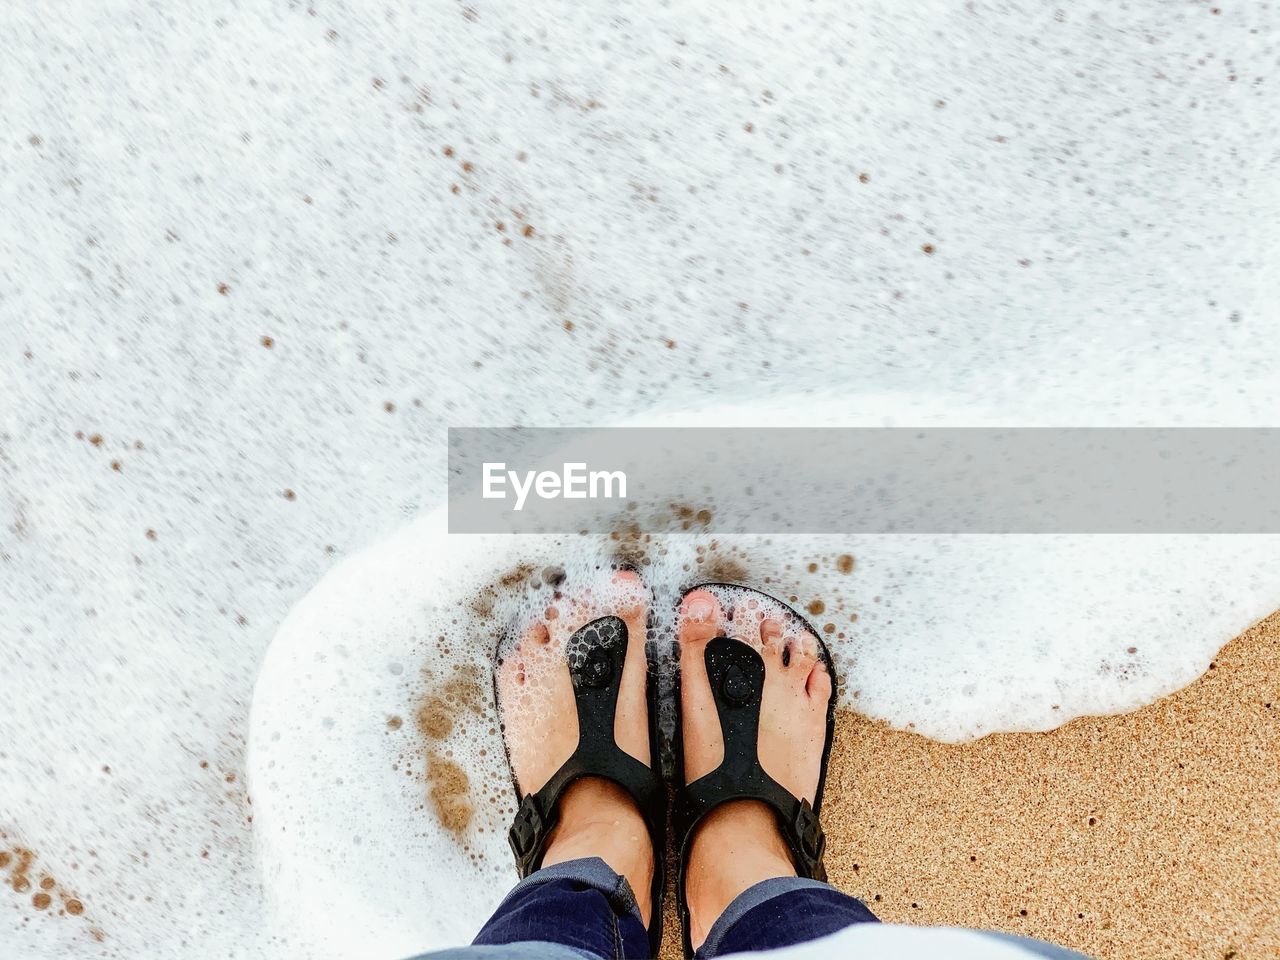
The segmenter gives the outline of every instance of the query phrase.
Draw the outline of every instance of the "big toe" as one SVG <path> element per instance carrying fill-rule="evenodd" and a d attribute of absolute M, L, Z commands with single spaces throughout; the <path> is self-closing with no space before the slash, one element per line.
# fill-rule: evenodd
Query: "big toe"
<path fill-rule="evenodd" d="M 607 603 L 595 613 L 612 612 L 626 623 L 628 642 L 615 715 L 614 737 L 622 749 L 645 764 L 650 764 L 650 746 L 648 730 L 648 707 L 646 694 L 647 664 L 645 653 L 649 599 L 648 589 L 635 571 L 619 570 L 611 576 Z"/>
<path fill-rule="evenodd" d="M 690 782 L 715 769 L 723 758 L 723 740 L 706 670 L 704 655 L 707 641 L 720 633 L 722 613 L 718 600 L 706 590 L 694 590 L 682 598 L 677 617 L 677 633 L 680 644 L 682 731 L 686 782 Z"/>
<path fill-rule="evenodd" d="M 644 582 L 636 572 L 631 570 L 620 570 L 614 574 L 611 581 L 613 590 L 617 598 L 615 607 L 616 613 L 627 625 L 630 636 L 643 639 L 646 633 L 649 594 Z"/>
<path fill-rule="evenodd" d="M 704 643 L 718 634 L 722 614 L 718 600 L 708 590 L 698 589 L 686 594 L 681 603 L 678 612 L 678 636 L 681 644 L 695 644 Z"/>

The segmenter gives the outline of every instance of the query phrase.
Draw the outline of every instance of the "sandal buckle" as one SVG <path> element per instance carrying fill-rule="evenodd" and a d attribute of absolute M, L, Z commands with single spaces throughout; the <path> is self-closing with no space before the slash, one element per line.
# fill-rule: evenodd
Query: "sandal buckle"
<path fill-rule="evenodd" d="M 803 799 L 797 808 L 793 824 L 795 835 L 799 843 L 801 853 L 809 865 L 811 872 L 816 871 L 821 865 L 825 851 L 825 834 L 819 819 L 807 799 Z"/>
<path fill-rule="evenodd" d="M 533 851 L 544 826 L 543 820 L 531 795 L 524 798 L 509 831 L 508 838 L 511 849 L 517 861 L 523 866 L 526 859 Z"/>

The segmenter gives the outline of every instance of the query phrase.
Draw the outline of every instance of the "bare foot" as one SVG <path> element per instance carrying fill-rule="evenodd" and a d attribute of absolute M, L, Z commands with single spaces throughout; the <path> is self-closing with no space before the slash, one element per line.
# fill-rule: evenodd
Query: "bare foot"
<path fill-rule="evenodd" d="M 683 598 L 676 625 L 680 646 L 683 746 L 686 783 L 713 771 L 723 759 L 723 738 L 704 662 L 706 642 L 717 636 L 728 636 L 749 644 L 761 654 L 765 667 L 757 750 L 763 769 L 791 794 L 813 801 L 819 783 L 826 732 L 826 712 L 832 680 L 824 664 L 818 658 L 817 641 L 785 606 L 745 594 L 739 597 L 723 592 L 731 612 L 708 590 L 694 590 Z M 714 810 L 698 827 L 691 846 L 686 873 L 686 894 L 691 916 L 690 936 L 695 948 L 701 945 L 712 925 L 731 901 L 751 886 L 766 879 L 796 875 L 792 860 L 778 828 L 776 815 L 761 802 L 744 800 L 728 803 Z"/>
<path fill-rule="evenodd" d="M 645 648 L 648 593 L 636 573 L 622 570 L 596 588 L 559 592 L 498 666 L 497 683 L 499 709 L 511 765 L 522 796 L 539 790 L 576 749 L 579 737 L 574 691 L 565 655 L 565 644 L 579 627 L 602 616 L 617 615 L 628 625 L 628 643 L 616 708 L 614 738 L 622 750 L 649 766 L 650 760 Z M 569 786 L 559 800 L 560 817 L 544 854 L 544 867 L 582 857 L 600 857 L 616 872 L 626 877 L 635 895 L 645 924 L 649 925 L 655 852 L 643 819 L 632 798 L 613 782 L 597 778 L 583 778 Z"/>

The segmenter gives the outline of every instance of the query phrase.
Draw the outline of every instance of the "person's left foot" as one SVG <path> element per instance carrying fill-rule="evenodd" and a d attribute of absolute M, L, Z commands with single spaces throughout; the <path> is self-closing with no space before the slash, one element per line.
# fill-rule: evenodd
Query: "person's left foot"
<path fill-rule="evenodd" d="M 648 592 L 636 573 L 623 570 L 598 587 L 559 591 L 537 620 L 527 627 L 516 647 L 504 657 L 497 670 L 498 706 L 511 765 L 521 796 L 538 791 L 574 752 L 579 739 L 576 703 L 565 652 L 566 642 L 580 626 L 605 615 L 619 616 L 627 626 L 628 642 L 615 715 L 614 739 L 622 750 L 649 766 L 650 753 L 645 650 Z M 631 797 L 613 782 L 589 776 L 569 785 L 559 800 L 560 817 L 545 851 L 543 867 L 583 857 L 599 857 L 628 880 L 646 926 L 650 922 L 654 851 L 644 820 Z"/>

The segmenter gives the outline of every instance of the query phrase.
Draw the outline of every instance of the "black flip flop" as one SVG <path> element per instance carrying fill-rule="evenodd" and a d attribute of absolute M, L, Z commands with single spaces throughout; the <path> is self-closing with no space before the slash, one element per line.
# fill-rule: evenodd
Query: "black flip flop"
<path fill-rule="evenodd" d="M 662 934 L 667 793 L 657 765 L 656 686 L 651 675 L 646 679 L 650 721 L 651 768 L 623 751 L 614 740 L 615 711 L 628 642 L 645 642 L 645 637 L 629 638 L 626 623 L 616 616 L 604 616 L 584 625 L 566 642 L 566 655 L 572 680 L 578 720 L 579 740 L 576 750 L 538 791 L 523 796 L 513 770 L 511 779 L 520 803 L 508 837 L 521 879 L 540 868 L 549 837 L 559 818 L 558 802 L 567 786 L 585 776 L 600 777 L 616 783 L 634 799 L 653 841 L 655 853 L 651 919 L 649 933 L 652 955 L 656 957 Z M 495 670 L 495 700 L 502 715 Z"/>
<path fill-rule="evenodd" d="M 758 757 L 758 727 L 765 670 L 763 658 L 747 643 L 719 635 L 707 642 L 705 653 L 706 668 L 722 732 L 724 751 L 722 763 L 714 770 L 688 785 L 678 786 L 673 817 L 678 842 L 677 877 L 677 901 L 683 929 L 683 948 L 686 959 L 694 956 L 685 886 L 687 857 L 696 826 L 717 807 L 734 800 L 749 799 L 764 802 L 777 816 L 780 833 L 788 848 L 798 876 L 825 882 L 825 836 L 819 818 L 834 730 L 837 675 L 828 648 L 807 620 L 782 601 L 756 590 L 729 583 L 704 583 L 690 589 L 727 588 L 739 592 L 743 603 L 753 595 L 784 606 L 811 634 L 832 681 L 832 692 L 827 704 L 826 729 L 820 776 L 813 804 L 790 793 L 763 770 Z M 679 725 L 673 751 L 677 759 L 676 784 L 683 784 L 683 749 Z M 681 691 L 677 680 L 675 701 L 679 709 Z"/>

